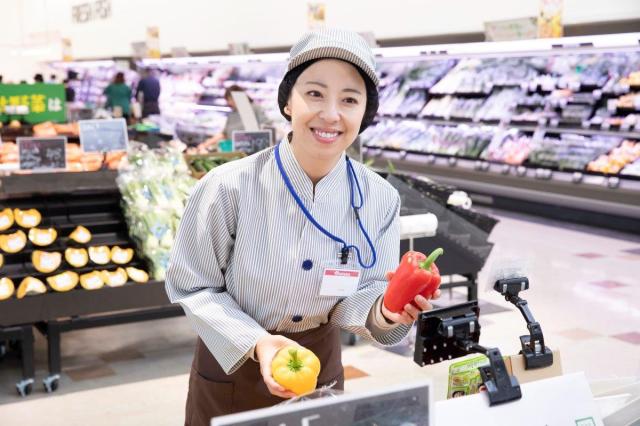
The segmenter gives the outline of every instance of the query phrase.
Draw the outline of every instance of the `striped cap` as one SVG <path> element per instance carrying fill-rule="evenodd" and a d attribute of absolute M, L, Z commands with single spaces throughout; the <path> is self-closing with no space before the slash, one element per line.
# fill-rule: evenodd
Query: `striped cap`
<path fill-rule="evenodd" d="M 311 60 L 325 58 L 332 58 L 344 60 L 358 67 L 371 79 L 375 86 L 380 82 L 375 71 L 375 59 L 372 51 L 364 38 L 355 32 L 341 29 L 331 28 L 324 28 L 306 34 L 291 48 L 287 71 L 289 71 L 298 66 Z"/>

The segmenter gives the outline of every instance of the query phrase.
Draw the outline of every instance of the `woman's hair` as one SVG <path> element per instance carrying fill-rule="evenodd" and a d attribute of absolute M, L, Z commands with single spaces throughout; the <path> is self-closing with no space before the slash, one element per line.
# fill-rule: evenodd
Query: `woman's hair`
<path fill-rule="evenodd" d="M 366 107 L 359 131 L 359 134 L 370 125 L 375 118 L 379 104 L 379 96 L 377 88 L 375 84 L 368 75 L 357 66 L 352 64 L 356 69 L 365 82 L 366 92 Z M 292 118 L 283 110 L 288 101 L 293 87 L 298 78 L 309 66 L 318 61 L 327 58 L 322 58 L 305 62 L 289 71 L 283 78 L 278 91 L 278 103 L 282 114 L 289 122 Z"/>
<path fill-rule="evenodd" d="M 114 82 L 114 83 L 119 84 L 124 84 L 125 82 L 124 76 L 123 72 L 119 72 L 115 75 Z"/>

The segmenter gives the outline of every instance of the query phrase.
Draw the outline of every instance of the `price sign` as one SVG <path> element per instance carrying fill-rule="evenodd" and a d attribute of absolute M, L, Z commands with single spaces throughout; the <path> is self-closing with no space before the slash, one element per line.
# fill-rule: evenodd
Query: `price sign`
<path fill-rule="evenodd" d="M 268 130 L 263 131 L 234 131 L 232 134 L 233 146 L 233 150 L 244 152 L 248 154 L 252 154 L 267 148 L 272 145 L 272 132 Z"/>
<path fill-rule="evenodd" d="M 96 120 L 83 120 L 79 121 L 80 141 L 84 152 L 93 152 L 104 153 L 116 151 L 126 151 L 128 147 L 128 139 L 127 128 L 125 119 Z"/>
<path fill-rule="evenodd" d="M 297 402 L 292 404 L 282 405 L 213 418 L 211 426 L 301 426 L 340 426 L 363 425 L 404 425 L 427 426 L 434 424 L 434 411 L 430 409 L 433 399 L 432 389 L 428 383 L 412 383 L 359 394 L 346 394 Z"/>
<path fill-rule="evenodd" d="M 19 166 L 21 170 L 43 171 L 52 170 L 62 170 L 66 169 L 66 137 L 51 137 L 49 138 L 17 138 L 18 149 L 19 153 Z"/>

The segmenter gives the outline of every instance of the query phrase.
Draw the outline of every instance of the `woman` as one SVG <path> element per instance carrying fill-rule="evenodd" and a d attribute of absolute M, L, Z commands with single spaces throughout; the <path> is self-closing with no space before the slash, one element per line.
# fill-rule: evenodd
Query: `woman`
<path fill-rule="evenodd" d="M 210 150 L 212 148 L 216 148 L 220 142 L 226 139 L 232 139 L 233 132 L 239 130 L 245 130 L 245 127 L 232 95 L 235 92 L 244 92 L 244 89 L 237 85 L 232 85 L 225 90 L 224 96 L 225 100 L 232 110 L 227 117 L 224 128 L 221 132 L 209 138 L 197 146 L 198 150 L 202 152 Z M 252 102 L 250 98 L 249 99 L 253 110 L 259 125 L 265 124 L 268 121 L 262 108 Z"/>
<path fill-rule="evenodd" d="M 104 93 L 107 99 L 106 107 L 115 110 L 116 107 L 119 107 L 124 118 L 128 119 L 130 112 L 130 105 L 132 93 L 130 88 L 126 85 L 123 72 L 118 72 L 115 76 L 114 81 L 106 87 Z"/>
<path fill-rule="evenodd" d="M 275 354 L 286 345 L 300 345 L 311 349 L 323 363 L 317 386 L 335 382 L 336 389 L 343 389 L 340 328 L 385 345 L 397 344 L 407 333 L 420 311 L 410 304 L 399 314 L 390 313 L 381 302 L 387 285 L 385 273 L 396 268 L 399 258 L 399 194 L 389 183 L 359 163 L 348 159 L 343 152 L 372 121 L 378 107 L 377 79 L 372 51 L 360 36 L 352 32 L 326 29 L 305 35 L 292 49 L 288 70 L 280 86 L 278 100 L 282 114 L 291 121 L 292 133 L 276 146 L 216 168 L 200 181 L 190 198 L 177 235 L 165 284 L 171 302 L 180 302 L 199 337 L 190 377 L 185 424 L 192 425 L 208 424 L 211 417 L 273 405 L 295 395 L 274 381 L 269 367 Z M 347 269 L 359 277 L 337 284 L 327 278 L 334 269 Z M 421 310 L 432 309 L 429 301 L 419 295 L 415 301 Z"/>

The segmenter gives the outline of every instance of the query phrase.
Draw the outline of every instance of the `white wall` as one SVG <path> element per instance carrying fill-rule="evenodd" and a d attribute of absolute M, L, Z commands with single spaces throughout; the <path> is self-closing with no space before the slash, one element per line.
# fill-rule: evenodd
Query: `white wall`
<path fill-rule="evenodd" d="M 307 29 L 306 12 L 307 0 L 112 0 L 112 15 L 110 19 L 81 24 L 72 23 L 71 6 L 92 0 L 0 0 L 0 12 L 3 24 L 0 41 L 0 73 L 11 79 L 30 78 L 39 61 L 61 59 L 60 37 L 72 38 L 74 57 L 80 59 L 131 55 L 131 42 L 145 40 L 147 26 L 159 26 L 160 40 L 162 52 L 169 52 L 171 47 L 182 46 L 191 51 L 204 51 L 226 49 L 229 42 L 246 42 L 255 47 L 290 45 Z M 328 25 L 344 27 L 359 31 L 373 31 L 378 39 L 476 31 L 483 31 L 483 22 L 537 15 L 539 0 L 325 0 Z M 565 24 L 636 18 L 640 18 L 640 0 L 564 0 L 564 20 Z"/>

